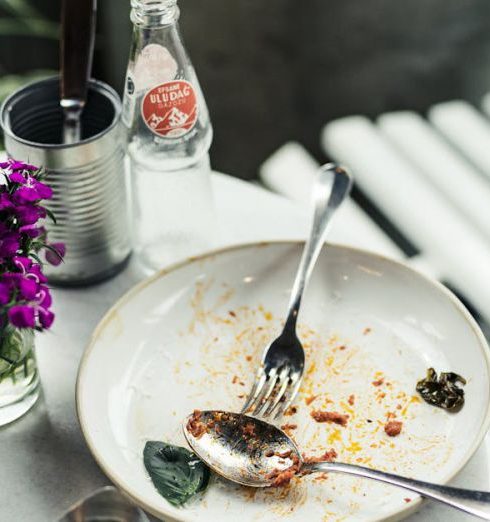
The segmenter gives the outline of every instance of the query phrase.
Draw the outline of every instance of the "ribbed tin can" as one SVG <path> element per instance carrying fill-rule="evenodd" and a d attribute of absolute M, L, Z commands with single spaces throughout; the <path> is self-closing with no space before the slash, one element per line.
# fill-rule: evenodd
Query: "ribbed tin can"
<path fill-rule="evenodd" d="M 49 208 L 56 216 L 57 224 L 46 223 L 50 243 L 63 242 L 66 246 L 66 255 L 63 263 L 57 267 L 46 265 L 45 269 L 51 283 L 62 285 L 81 285 L 94 283 L 112 276 L 124 267 L 131 253 L 127 183 L 124 166 L 124 148 L 123 131 L 121 123 L 121 102 L 116 92 L 103 82 L 90 80 L 87 102 L 82 119 L 82 142 L 70 145 L 61 144 L 63 117 L 59 104 L 59 78 L 50 78 L 27 86 L 17 91 L 6 100 L 0 110 L 0 122 L 4 131 L 7 154 L 16 159 L 44 167 L 47 171 L 46 181 L 53 189 L 53 198 L 49 203 Z"/>

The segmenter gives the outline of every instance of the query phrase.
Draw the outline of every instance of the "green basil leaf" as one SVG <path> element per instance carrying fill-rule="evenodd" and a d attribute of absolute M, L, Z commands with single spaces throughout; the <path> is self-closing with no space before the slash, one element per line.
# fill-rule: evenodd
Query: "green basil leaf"
<path fill-rule="evenodd" d="M 198 493 L 205 490 L 209 482 L 210 472 L 207 466 L 192 453 L 185 448 L 158 441 L 147 441 L 144 450 L 144 464 L 154 485 L 159 492 L 167 501 L 176 506 L 180 506 Z"/>

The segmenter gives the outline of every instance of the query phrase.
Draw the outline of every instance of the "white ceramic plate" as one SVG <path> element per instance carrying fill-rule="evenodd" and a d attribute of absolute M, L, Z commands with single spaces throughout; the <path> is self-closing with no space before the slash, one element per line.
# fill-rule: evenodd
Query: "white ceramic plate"
<path fill-rule="evenodd" d="M 182 509 L 173 508 L 156 492 L 143 467 L 142 452 L 146 440 L 164 440 L 184 445 L 180 421 L 195 408 L 239 410 L 264 346 L 278 333 L 302 246 L 296 243 L 274 243 L 228 249 L 186 262 L 163 272 L 135 287 L 111 309 L 98 327 L 81 363 L 77 386 L 77 407 L 82 430 L 94 457 L 113 482 L 148 511 L 168 521 L 341 521 L 395 520 L 405 516 L 418 505 L 420 498 L 399 489 L 352 477 L 330 474 L 325 480 L 309 476 L 283 490 L 250 490 L 214 478 L 205 494 Z M 446 482 L 465 464 L 480 443 L 489 425 L 489 352 L 483 336 L 469 314 L 450 292 L 401 264 L 360 250 L 330 245 L 323 250 L 304 300 L 300 318 L 300 334 L 307 351 L 307 374 L 296 404 L 299 411 L 280 422 L 298 425 L 291 431 L 300 447 L 310 455 L 335 447 L 340 459 L 436 482 Z M 420 401 L 414 386 L 431 365 L 438 371 L 454 371 L 467 378 L 466 404 L 460 413 L 451 414 Z M 339 411 L 350 415 L 347 427 L 316 423 L 309 415 L 312 409 Z M 389 413 L 404 423 L 400 436 L 389 438 L 383 428 Z"/>

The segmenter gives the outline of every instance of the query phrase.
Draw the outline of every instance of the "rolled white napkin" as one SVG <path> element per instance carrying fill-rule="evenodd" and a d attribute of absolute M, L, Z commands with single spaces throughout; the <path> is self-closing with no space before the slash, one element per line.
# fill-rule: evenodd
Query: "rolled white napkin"
<path fill-rule="evenodd" d="M 304 205 L 310 205 L 311 192 L 316 172 L 319 167 L 318 163 L 302 145 L 296 142 L 288 142 L 280 148 L 262 164 L 259 170 L 259 176 L 268 188 Z M 393 258 L 404 258 L 403 253 L 350 197 L 338 211 L 337 224 L 330 232 L 329 240 L 362 248 L 380 253 Z"/>
<path fill-rule="evenodd" d="M 385 114 L 378 118 L 377 123 L 382 132 L 403 155 L 407 159 L 423 173 L 425 177 L 438 191 L 446 196 L 454 205 L 456 210 L 462 213 L 490 240 L 490 182 L 458 153 L 421 116 L 413 112 L 405 111 Z"/>
<path fill-rule="evenodd" d="M 485 175 L 490 177 L 490 123 L 477 109 L 467 102 L 458 100 L 454 101 L 446 102 L 433 106 L 428 113 L 428 118 L 435 128 L 476 167 Z"/>
<path fill-rule="evenodd" d="M 457 214 L 441 193 L 428 183 L 423 174 L 409 162 L 402 157 L 367 118 L 360 116 L 353 116 L 334 121 L 325 126 L 322 135 L 322 144 L 329 155 L 339 161 L 350 165 L 355 173 L 357 183 L 398 227 L 424 251 L 447 279 L 460 288 L 488 319 L 490 318 L 490 299 L 486 282 L 490 280 L 490 247 L 483 236 L 476 232 L 473 226 Z"/>

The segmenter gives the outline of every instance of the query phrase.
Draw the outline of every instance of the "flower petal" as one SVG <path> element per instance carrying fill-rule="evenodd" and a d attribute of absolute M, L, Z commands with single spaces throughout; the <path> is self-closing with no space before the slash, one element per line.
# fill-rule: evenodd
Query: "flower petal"
<path fill-rule="evenodd" d="M 35 328 L 35 309 L 27 305 L 15 305 L 8 310 L 8 316 L 10 323 L 14 326 L 18 328 Z"/>
<path fill-rule="evenodd" d="M 40 307 L 38 311 L 40 325 L 44 328 L 50 328 L 54 320 L 54 313 L 44 308 Z"/>
<path fill-rule="evenodd" d="M 22 298 L 28 301 L 34 300 L 39 291 L 39 284 L 33 279 L 26 277 L 19 279 L 18 285 L 19 291 Z"/>
<path fill-rule="evenodd" d="M 14 183 L 17 183 L 23 185 L 26 183 L 26 180 L 24 176 L 19 172 L 17 171 L 13 171 L 9 176 L 9 180 Z"/>
<path fill-rule="evenodd" d="M 62 262 L 64 257 L 66 253 L 66 247 L 64 243 L 53 243 L 49 245 L 59 254 L 57 254 L 50 250 L 46 250 L 45 255 L 46 260 L 53 266 L 58 266 Z"/>
<path fill-rule="evenodd" d="M 0 282 L 0 305 L 6 305 L 10 300 L 11 286 L 9 283 L 5 282 Z"/>

